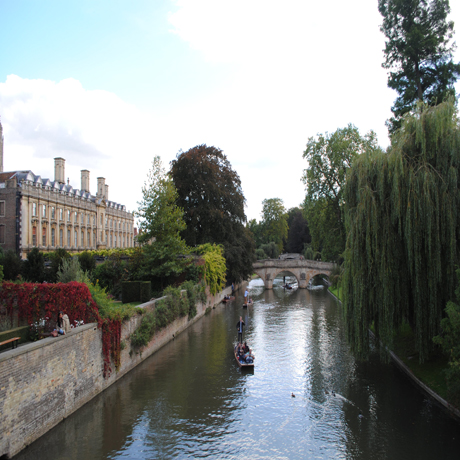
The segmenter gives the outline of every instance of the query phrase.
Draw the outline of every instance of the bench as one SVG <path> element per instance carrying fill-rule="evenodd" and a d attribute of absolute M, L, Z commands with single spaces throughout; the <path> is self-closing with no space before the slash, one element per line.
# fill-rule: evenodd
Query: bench
<path fill-rule="evenodd" d="M 0 346 L 10 343 L 12 343 L 12 347 L 13 349 L 17 347 L 18 341 L 22 338 L 20 337 L 15 337 L 4 341 L 0 342 Z"/>

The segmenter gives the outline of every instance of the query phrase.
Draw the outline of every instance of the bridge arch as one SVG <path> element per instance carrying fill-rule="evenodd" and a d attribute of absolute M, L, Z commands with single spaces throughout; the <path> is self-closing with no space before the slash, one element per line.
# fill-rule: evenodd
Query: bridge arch
<path fill-rule="evenodd" d="M 263 280 L 266 289 L 273 289 L 273 281 L 279 273 L 284 271 L 289 272 L 296 277 L 299 288 L 306 288 L 313 277 L 317 275 L 325 275 L 329 277 L 335 264 L 305 259 L 289 259 L 285 260 L 275 259 L 267 259 L 256 261 L 253 265 L 253 271 Z"/>

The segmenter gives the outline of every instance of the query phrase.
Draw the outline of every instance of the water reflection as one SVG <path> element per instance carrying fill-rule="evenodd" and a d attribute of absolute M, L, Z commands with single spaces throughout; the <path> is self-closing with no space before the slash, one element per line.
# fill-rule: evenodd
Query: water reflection
<path fill-rule="evenodd" d="M 367 363 L 356 362 L 349 352 L 345 339 L 340 307 L 325 290 L 282 289 L 282 278 L 271 291 L 264 290 L 262 280 L 252 280 L 249 289 L 255 305 L 242 310 L 242 297 L 237 295 L 235 301 L 220 306 L 94 400 L 63 422 L 17 457 L 23 459 L 49 457 L 57 459 L 154 458 L 287 458 L 408 459 L 457 458 L 460 446 L 460 425 L 421 395 L 404 376 L 391 365 L 381 363 L 376 355 Z M 253 373 L 242 372 L 236 364 L 231 349 L 236 336 L 236 322 L 241 314 L 246 323 L 245 338 L 257 354 Z"/>

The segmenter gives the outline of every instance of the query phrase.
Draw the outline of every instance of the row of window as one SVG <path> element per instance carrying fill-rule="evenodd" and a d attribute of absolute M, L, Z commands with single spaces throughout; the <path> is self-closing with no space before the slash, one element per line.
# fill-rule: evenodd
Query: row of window
<path fill-rule="evenodd" d="M 106 215 L 105 222 L 106 227 L 117 229 L 125 231 L 132 231 L 132 226 L 127 223 L 110 219 Z M 48 212 L 50 212 L 51 220 L 56 220 L 56 208 L 53 206 L 44 205 L 40 205 L 42 218 L 48 218 Z M 65 210 L 66 218 L 66 222 L 71 222 L 72 218 L 74 223 L 78 224 L 78 215 L 77 211 Z M 39 207 L 37 203 L 32 203 L 32 217 L 37 217 Z M 59 221 L 64 221 L 64 211 L 62 208 L 58 208 Z M 80 220 L 81 224 L 85 224 L 85 213 L 80 213 Z M 87 224 L 91 225 L 91 214 L 86 214 Z M 96 215 L 92 214 L 92 224 L 96 226 Z M 104 219 L 103 213 L 100 214 L 100 224 L 103 225 Z M 2 202 L 0 202 L 0 216 L 1 214 L 1 206 Z"/>
<path fill-rule="evenodd" d="M 73 242 L 72 239 L 72 232 L 69 228 L 67 231 L 67 238 L 64 243 L 64 230 L 59 228 L 59 247 L 63 247 L 64 245 L 77 247 L 80 246 L 85 246 L 85 231 L 83 230 L 79 233 L 78 229 L 73 231 Z M 105 240 L 109 247 L 132 247 L 132 237 L 121 235 L 117 241 L 117 235 L 114 235 L 106 233 L 105 235 L 101 232 L 101 241 L 104 241 L 103 238 L 105 236 Z M 87 246 L 96 247 L 96 232 L 87 231 Z M 32 227 L 32 244 L 35 248 L 37 245 L 38 232 L 37 227 Z M 55 228 L 51 228 L 51 240 L 50 242 L 52 247 L 56 247 L 56 238 L 57 234 Z M 42 227 L 42 238 L 41 243 L 43 246 L 47 246 L 47 232 L 46 227 Z M 4 226 L 0 226 L 0 244 L 2 241 L 2 229 L 3 231 L 3 243 L 4 241 Z M 116 245 L 118 240 L 119 246 Z"/>

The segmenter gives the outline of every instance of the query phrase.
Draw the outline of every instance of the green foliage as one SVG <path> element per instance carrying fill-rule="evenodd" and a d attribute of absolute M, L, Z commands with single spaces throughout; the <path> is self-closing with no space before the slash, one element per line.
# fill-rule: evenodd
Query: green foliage
<path fill-rule="evenodd" d="M 262 203 L 262 218 L 261 222 L 263 237 L 263 242 L 266 244 L 274 242 L 278 248 L 278 254 L 283 250 L 284 241 L 287 239 L 288 233 L 288 228 L 286 211 L 282 200 L 278 198 L 272 198 L 270 199 L 264 199 Z"/>
<path fill-rule="evenodd" d="M 434 343 L 440 345 L 445 353 L 449 358 L 449 366 L 446 372 L 446 377 L 448 393 L 448 398 L 455 406 L 460 407 L 460 305 L 449 300 L 445 310 L 447 316 L 441 320 L 441 334 L 433 338 Z M 458 283 L 455 292 L 456 301 L 460 303 L 460 270 L 456 270 Z"/>
<path fill-rule="evenodd" d="M 338 129 L 332 134 L 318 134 L 317 139 L 310 137 L 303 156 L 308 162 L 308 167 L 304 172 L 302 179 L 307 187 L 307 193 L 304 204 L 304 211 L 311 235 L 311 243 L 314 249 L 322 253 L 323 261 L 338 261 L 344 251 L 346 237 L 343 213 L 343 188 L 345 184 L 347 172 L 355 159 L 363 152 L 377 152 L 382 150 L 377 146 L 376 134 L 371 131 L 362 138 L 357 128 L 350 124 L 346 128 Z"/>
<path fill-rule="evenodd" d="M 150 312 L 146 313 L 142 319 L 140 326 L 130 335 L 131 343 L 132 347 L 139 348 L 148 345 L 155 332 L 157 325 L 155 312 Z"/>
<path fill-rule="evenodd" d="M 262 260 L 270 258 L 266 254 L 263 249 L 259 248 L 260 249 L 256 249 L 256 256 L 257 260 Z"/>
<path fill-rule="evenodd" d="M 278 259 L 278 258 L 280 254 L 279 247 L 276 243 L 272 241 L 271 243 L 261 245 L 260 250 L 261 250 L 266 254 L 267 258 L 272 259 Z"/>
<path fill-rule="evenodd" d="M 119 298 L 121 294 L 121 282 L 127 279 L 128 274 L 126 268 L 127 262 L 117 255 L 113 255 L 107 260 L 101 264 L 97 265 L 93 271 L 92 270 L 91 278 L 94 283 L 98 282 L 102 287 L 106 288 L 108 292 L 116 298 Z"/>
<path fill-rule="evenodd" d="M 251 234 L 244 226 L 246 219 L 244 211 L 245 198 L 242 191 L 240 178 L 232 168 L 230 162 L 220 149 L 203 145 L 199 145 L 185 152 L 180 151 L 175 159 L 171 163 L 170 173 L 178 193 L 177 204 L 185 211 L 184 218 L 187 227 L 182 234 L 187 244 L 191 247 L 203 244 L 221 244 L 224 248 L 224 255 L 227 265 L 227 277 L 237 281 L 248 277 L 252 270 L 251 265 L 255 259 L 254 255 L 255 249 Z"/>
<path fill-rule="evenodd" d="M 205 262 L 205 269 L 204 276 L 206 284 L 209 286 L 210 292 L 213 295 L 222 290 L 225 285 L 226 277 L 226 270 L 225 259 L 223 256 L 223 247 L 219 245 L 204 244 L 196 248 L 196 253 L 201 254 Z"/>
<path fill-rule="evenodd" d="M 48 259 L 51 263 L 50 268 L 49 266 L 47 277 L 49 282 L 57 282 L 57 276 L 58 272 L 62 265 L 62 261 L 71 257 L 69 253 L 65 249 L 61 248 L 57 248 L 55 251 L 46 253 L 44 254 L 46 259 Z"/>
<path fill-rule="evenodd" d="M 77 255 L 81 267 L 84 272 L 86 272 L 90 273 L 95 269 L 96 265 L 95 259 L 93 253 L 92 255 L 89 251 L 85 251 Z"/>
<path fill-rule="evenodd" d="M 284 250 L 289 253 L 302 253 L 305 244 L 311 244 L 311 237 L 307 221 L 304 217 L 302 208 L 295 207 L 297 208 L 291 208 L 287 213 L 288 235 Z"/>
<path fill-rule="evenodd" d="M 430 103 L 439 103 L 443 101 L 449 96 L 455 97 L 455 83 L 460 74 L 460 63 L 455 64 L 452 59 L 455 44 L 449 44 L 453 34 L 454 25 L 452 21 L 447 22 L 447 16 L 450 11 L 448 0 L 379 0 L 379 11 L 383 17 L 383 23 L 381 29 L 387 39 L 385 49 L 385 62 L 381 65 L 389 70 L 388 81 L 388 86 L 398 92 L 398 96 L 392 109 L 394 116 L 387 123 L 391 134 L 400 128 L 403 115 L 414 109 L 417 101 L 424 101 Z"/>
<path fill-rule="evenodd" d="M 66 259 L 62 259 L 62 262 L 57 274 L 57 282 L 63 283 L 67 283 L 73 281 L 84 282 L 85 276 L 83 271 L 80 266 L 80 264 L 77 257 L 71 257 Z"/>
<path fill-rule="evenodd" d="M 393 136 L 391 146 L 387 153 L 368 151 L 356 159 L 348 174 L 344 195 L 347 230 L 348 234 L 343 283 L 348 335 L 353 350 L 361 357 L 367 357 L 369 349 L 368 327 L 374 322 L 377 342 L 381 341 L 391 349 L 394 333 L 404 321 L 410 324 L 414 332 L 416 346 L 421 362 L 427 357 L 433 345 L 432 338 L 438 334 L 443 310 L 448 300 L 452 298 L 456 281 L 455 268 L 459 261 L 458 235 L 460 230 L 460 187 L 458 170 L 460 165 L 460 131 L 454 101 L 450 101 L 432 108 L 420 103 L 415 114 L 405 119 L 402 129 Z"/>
<path fill-rule="evenodd" d="M 196 316 L 197 312 L 196 304 L 199 301 L 203 303 L 206 301 L 206 287 L 204 282 L 197 284 L 192 281 L 186 281 L 179 287 L 183 290 L 186 290 L 187 294 L 189 308 L 188 315 L 190 319 Z"/>
<path fill-rule="evenodd" d="M 15 281 L 20 275 L 22 271 L 22 263 L 21 259 L 14 251 L 10 250 L 4 252 L 1 249 L 0 256 L 0 263 L 3 267 L 4 275 L 4 280 Z"/>
<path fill-rule="evenodd" d="M 25 279 L 30 282 L 35 282 L 42 283 L 45 279 L 44 254 L 37 249 L 39 248 L 33 248 L 28 254 L 27 259 L 24 263 L 23 268 L 23 275 Z"/>

